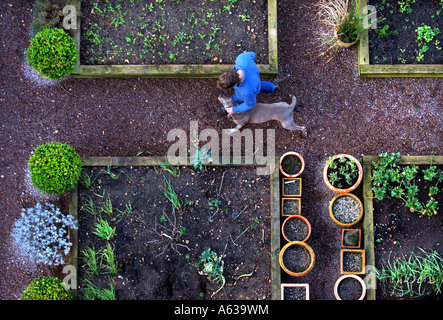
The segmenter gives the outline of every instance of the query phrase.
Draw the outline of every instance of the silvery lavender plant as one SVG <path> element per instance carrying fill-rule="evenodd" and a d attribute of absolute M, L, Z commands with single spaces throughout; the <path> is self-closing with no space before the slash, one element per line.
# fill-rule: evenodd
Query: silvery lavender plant
<path fill-rule="evenodd" d="M 63 215 L 60 210 L 52 204 L 46 204 L 44 207 L 38 202 L 34 208 L 22 209 L 21 218 L 16 221 L 12 233 L 13 237 L 28 257 L 38 263 L 53 265 L 63 264 L 63 254 L 67 256 L 73 243 L 68 242 L 69 237 L 67 233 L 67 228 L 77 229 L 78 228 L 72 215 Z"/>

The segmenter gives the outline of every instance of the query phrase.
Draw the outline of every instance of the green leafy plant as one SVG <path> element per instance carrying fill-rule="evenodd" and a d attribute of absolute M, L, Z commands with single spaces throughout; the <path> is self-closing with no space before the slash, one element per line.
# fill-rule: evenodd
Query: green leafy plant
<path fill-rule="evenodd" d="M 210 150 L 209 152 L 206 148 L 199 149 L 201 148 L 197 148 L 195 151 L 194 155 L 192 155 L 192 163 L 195 169 L 202 171 L 208 163 L 212 162 L 211 154 Z"/>
<path fill-rule="evenodd" d="M 326 161 L 329 165 L 328 172 L 328 179 L 331 184 L 332 185 L 337 188 L 344 189 L 349 188 L 354 185 L 357 181 L 359 177 L 359 170 L 353 157 L 342 157 L 332 156 Z"/>
<path fill-rule="evenodd" d="M 412 4 L 416 3 L 416 0 L 399 0 L 398 2 L 399 8 L 399 12 L 404 13 L 404 12 L 408 13 L 412 13 L 411 3 Z"/>
<path fill-rule="evenodd" d="M 40 278 L 34 278 L 33 280 L 24 291 L 22 295 L 22 300 L 72 300 L 72 294 L 71 289 L 65 288 L 64 282 L 57 278 L 49 276 L 45 276 Z"/>
<path fill-rule="evenodd" d="M 223 255 L 219 255 L 215 252 L 209 248 L 201 253 L 199 262 L 194 265 L 201 270 L 197 271 L 201 275 L 206 275 L 210 280 L 214 280 L 218 283 L 223 283 L 211 296 L 212 297 L 222 289 L 226 282 L 224 275 L 223 276 L 224 266 Z"/>
<path fill-rule="evenodd" d="M 425 53 L 429 50 L 429 46 L 428 44 L 433 40 L 435 36 L 439 35 L 441 32 L 439 28 L 433 28 L 427 25 L 423 24 L 414 31 L 417 33 L 417 41 L 419 48 L 417 51 L 417 55 L 416 60 L 420 62 L 424 60 L 424 53 Z"/>
<path fill-rule="evenodd" d="M 400 153 L 381 153 L 379 160 L 372 163 L 372 189 L 374 193 L 374 197 L 380 200 L 387 198 L 393 197 L 401 199 L 410 210 L 412 212 L 417 212 L 421 215 L 431 216 L 438 214 L 438 203 L 434 196 L 440 192 L 439 184 L 443 183 L 443 171 L 438 170 L 436 166 L 431 166 L 430 168 L 422 170 L 424 179 L 434 184 L 428 190 L 429 199 L 423 203 L 418 199 L 419 189 L 415 181 L 419 170 L 418 166 L 399 166 L 398 163 L 400 160 Z"/>
<path fill-rule="evenodd" d="M 46 78 L 53 80 L 61 79 L 70 74 L 74 71 L 76 62 L 78 57 L 77 50 L 74 40 L 62 29 L 44 29 L 38 33 L 35 37 L 31 39 L 30 44 L 26 52 L 28 64 L 34 68 L 39 74 Z"/>
<path fill-rule="evenodd" d="M 98 275 L 100 270 L 102 266 L 101 257 L 102 252 L 99 249 L 98 251 L 93 248 L 87 247 L 81 251 L 82 259 L 88 269 L 88 273 L 93 276 Z"/>
<path fill-rule="evenodd" d="M 28 162 L 32 183 L 35 187 L 42 191 L 47 193 L 60 194 L 70 190 L 76 186 L 80 178 L 82 167 L 82 163 L 78 154 L 73 147 L 66 144 L 54 142 L 50 142 L 39 146 L 35 149 Z"/>

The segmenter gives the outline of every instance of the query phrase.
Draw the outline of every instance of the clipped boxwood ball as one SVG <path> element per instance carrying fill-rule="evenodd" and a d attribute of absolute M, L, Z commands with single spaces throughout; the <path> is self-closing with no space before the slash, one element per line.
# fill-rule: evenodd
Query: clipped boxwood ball
<path fill-rule="evenodd" d="M 31 39 L 31 43 L 27 51 L 27 60 L 30 66 L 31 66 L 44 77 L 53 80 L 57 80 L 62 78 L 67 75 L 71 74 L 75 68 L 75 64 L 77 59 L 77 49 L 74 41 L 71 36 L 62 29 L 48 29 L 41 30 L 35 37 Z"/>
<path fill-rule="evenodd" d="M 63 193 L 72 189 L 76 186 L 80 177 L 82 169 L 82 163 L 79 155 L 72 146 L 63 143 L 53 142 L 49 142 L 49 143 L 38 146 L 32 155 L 29 160 L 29 165 L 32 184 L 41 191 L 46 193 L 59 194 Z"/>
<path fill-rule="evenodd" d="M 57 278 L 48 276 L 50 277 L 35 278 L 28 286 L 24 291 L 22 298 L 24 300 L 73 300 L 71 289 L 65 289 L 63 281 Z"/>

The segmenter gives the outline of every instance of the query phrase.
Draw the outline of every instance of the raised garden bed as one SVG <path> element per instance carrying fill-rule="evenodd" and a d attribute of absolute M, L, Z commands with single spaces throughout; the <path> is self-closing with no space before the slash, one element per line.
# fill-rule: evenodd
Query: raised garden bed
<path fill-rule="evenodd" d="M 428 250 L 435 250 L 441 254 L 441 242 L 443 238 L 443 232 L 441 226 L 443 197 L 440 193 L 437 199 L 440 209 L 438 214 L 431 217 L 420 217 L 417 212 L 412 212 L 404 206 L 403 202 L 395 198 L 379 200 L 374 198 L 372 188 L 372 161 L 378 161 L 379 156 L 363 156 L 364 176 L 363 180 L 364 226 L 364 246 L 366 257 L 366 266 L 380 268 L 383 262 L 403 255 L 407 256 L 418 247 Z M 366 277 L 371 285 L 369 285 L 366 298 L 370 300 L 409 299 L 409 297 L 398 298 L 382 290 L 381 284 L 376 280 L 374 271 L 370 268 Z M 443 156 L 401 156 L 399 165 L 416 165 L 422 169 L 427 168 L 432 164 L 441 168 L 443 164 Z M 418 176 L 417 183 L 424 179 Z M 425 296 L 420 299 L 429 298 Z"/>
<path fill-rule="evenodd" d="M 277 58 L 277 11 L 276 0 L 262 0 L 256 3 L 229 1 L 188 1 L 182 4 L 180 0 L 147 2 L 138 0 L 130 1 L 118 1 L 112 4 L 102 1 L 95 4 L 83 3 L 79 0 L 74 0 L 78 12 L 82 12 L 82 17 L 78 21 L 78 28 L 73 33 L 79 53 L 79 63 L 71 76 L 81 78 L 108 77 L 218 77 L 220 73 L 232 67 L 237 55 L 244 51 L 255 51 L 257 55 L 257 62 L 263 77 L 273 77 L 278 73 Z"/>
<path fill-rule="evenodd" d="M 88 278 L 97 287 L 106 289 L 115 281 L 115 298 L 122 299 L 280 299 L 280 269 L 278 265 L 278 253 L 280 249 L 279 185 L 278 174 L 273 173 L 269 176 L 257 176 L 255 165 L 235 165 L 207 166 L 207 171 L 200 171 L 190 166 L 180 166 L 180 177 L 173 177 L 158 166 L 158 158 L 148 157 L 109 158 L 82 158 L 84 170 L 93 181 L 91 189 L 81 185 L 70 192 L 70 212 L 79 220 L 79 231 L 72 234 L 73 248 L 71 252 L 70 263 L 78 268 L 78 288 L 74 292 L 78 299 L 85 297 Z M 106 249 L 109 253 L 108 243 L 115 249 L 117 273 L 109 273 L 111 269 L 102 266 L 104 273 L 91 277 L 85 262 L 85 250 L 92 247 L 96 252 Z M 222 285 L 201 274 L 202 269 L 201 254 L 209 248 L 223 259 L 225 285 L 217 292 Z M 100 216 L 115 228 L 115 235 L 108 241 L 101 239 L 94 232 Z M 181 201 L 181 208 L 173 211 L 171 202 L 166 198 L 163 187 L 167 186 L 165 176 Z M 113 214 L 106 214 L 106 210 L 100 211 L 109 199 L 113 204 Z M 221 200 L 215 210 L 208 204 L 215 199 Z M 90 214 L 90 199 L 99 215 Z"/>
<path fill-rule="evenodd" d="M 377 30 L 365 30 L 361 35 L 359 43 L 358 64 L 359 77 L 443 77 L 442 47 L 443 39 L 443 9 L 438 2 L 429 0 L 412 3 L 408 10 L 405 5 L 402 9 L 398 2 L 393 3 L 383 0 L 357 0 L 361 9 L 368 5 L 374 5 L 377 9 L 377 17 L 387 19 L 378 23 Z M 441 33 L 437 35 L 429 42 L 417 40 L 417 29 L 424 25 L 439 29 Z M 423 46 L 429 47 L 427 51 L 423 53 Z"/>

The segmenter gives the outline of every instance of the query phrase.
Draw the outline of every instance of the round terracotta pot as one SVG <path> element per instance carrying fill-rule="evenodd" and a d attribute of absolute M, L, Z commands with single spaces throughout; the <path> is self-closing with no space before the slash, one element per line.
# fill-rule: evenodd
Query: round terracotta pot
<path fill-rule="evenodd" d="M 338 38 L 337 29 L 335 29 L 334 32 L 334 36 L 339 46 L 344 48 L 348 48 L 356 44 L 359 40 L 359 35 L 358 35 L 356 40 L 350 43 L 343 42 L 343 41 Z"/>
<path fill-rule="evenodd" d="M 290 242 L 293 241 L 299 241 L 306 242 L 310 236 L 311 234 L 311 226 L 309 221 L 304 217 L 300 215 L 290 215 L 292 216 L 288 216 L 284 221 L 281 228 L 281 232 L 286 241 Z M 301 220 L 306 224 L 308 229 L 308 233 L 306 237 L 302 240 L 299 240 L 289 239 L 285 232 L 285 227 L 288 222 L 293 219 L 297 219 Z"/>
<path fill-rule="evenodd" d="M 344 279 L 349 278 L 353 278 L 357 280 L 360 284 L 362 289 L 362 293 L 358 300 L 363 300 L 366 294 L 366 285 L 364 281 L 358 276 L 352 274 L 350 275 L 344 275 L 339 278 L 336 282 L 334 288 L 334 294 L 337 300 L 342 300 L 340 296 L 339 297 L 338 289 L 339 285 Z"/>
<path fill-rule="evenodd" d="M 290 178 L 294 178 L 298 176 L 303 172 L 305 165 L 303 157 L 298 153 L 294 152 L 287 152 L 280 157 L 279 165 L 280 169 L 280 172 L 285 176 Z M 284 171 L 282 167 L 282 163 L 285 157 L 287 157 L 288 156 L 296 156 L 300 161 L 301 165 L 301 169 L 297 173 L 293 174 L 289 174 Z"/>
<path fill-rule="evenodd" d="M 358 179 L 354 185 L 346 189 L 342 189 L 334 187 L 329 181 L 328 178 L 328 174 L 329 164 L 327 161 L 326 163 L 323 170 L 323 177 L 324 181 L 328 188 L 335 192 L 340 193 L 349 193 L 355 190 L 360 184 L 362 180 L 363 176 L 363 169 L 359 161 L 354 157 L 350 155 L 346 154 L 338 154 L 334 156 L 337 158 L 346 157 L 353 160 L 355 163 L 358 169 L 359 173 Z"/>
<path fill-rule="evenodd" d="M 279 256 L 279 262 L 282 269 L 288 274 L 296 277 L 303 276 L 309 273 L 312 269 L 314 265 L 315 260 L 315 256 L 314 252 L 310 246 L 304 242 L 298 241 L 294 241 L 287 243 L 281 250 Z M 304 270 L 300 272 L 295 272 L 288 269 L 284 264 L 283 260 L 283 256 L 285 252 L 289 247 L 293 246 L 297 246 L 297 245 L 303 247 L 308 250 L 310 257 L 310 263 L 308 267 Z"/>
<path fill-rule="evenodd" d="M 329 214 L 331 218 L 335 223 L 341 227 L 347 228 L 353 226 L 359 222 L 362 219 L 363 215 L 363 205 L 361 201 L 358 197 L 353 194 L 349 193 L 344 193 L 346 194 L 338 194 L 330 201 L 329 208 Z M 334 202 L 339 198 L 344 196 L 349 196 L 353 198 L 358 202 L 360 206 L 360 210 L 358 218 L 354 221 L 350 223 L 345 223 L 341 222 L 334 216 L 332 208 L 334 203 Z"/>

